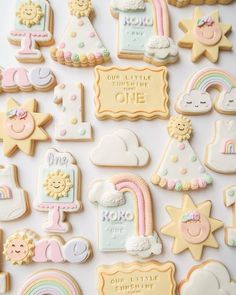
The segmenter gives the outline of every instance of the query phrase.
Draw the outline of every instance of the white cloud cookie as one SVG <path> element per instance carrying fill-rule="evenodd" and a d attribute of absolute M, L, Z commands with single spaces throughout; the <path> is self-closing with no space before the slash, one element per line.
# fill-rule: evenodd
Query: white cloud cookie
<path fill-rule="evenodd" d="M 141 10 L 145 9 L 145 1 L 143 0 L 112 0 L 111 3 L 111 7 L 112 9 L 116 9 L 121 11 L 136 10 Z"/>

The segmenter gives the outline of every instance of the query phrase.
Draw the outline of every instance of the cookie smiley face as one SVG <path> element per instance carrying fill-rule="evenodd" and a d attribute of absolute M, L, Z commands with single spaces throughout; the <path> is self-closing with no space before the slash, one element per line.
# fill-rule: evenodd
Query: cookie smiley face
<path fill-rule="evenodd" d="M 172 117 L 169 121 L 168 126 L 168 130 L 171 137 L 181 141 L 189 139 L 192 131 L 192 124 L 190 119 L 181 115 L 176 115 L 178 116 Z"/>
<path fill-rule="evenodd" d="M 22 4 L 20 6 L 16 14 L 20 23 L 27 26 L 28 27 L 30 27 L 34 25 L 39 24 L 43 16 L 43 14 L 42 9 L 40 5 L 36 3 L 33 3 L 32 0 L 29 0 L 29 1 Z"/>
<path fill-rule="evenodd" d="M 6 131 L 9 137 L 13 139 L 20 140 L 22 140 L 28 138 L 34 132 L 35 128 L 35 122 L 33 117 L 30 113 L 23 109 L 11 109 L 7 114 L 7 116 L 5 124 Z"/>
<path fill-rule="evenodd" d="M 17 239 L 13 239 L 9 244 L 8 246 L 7 253 L 10 258 L 11 256 L 12 261 L 16 261 L 23 260 L 26 256 L 28 252 L 28 247 L 25 241 L 23 240 Z"/>
<path fill-rule="evenodd" d="M 79 18 L 85 16 L 89 16 L 92 11 L 92 7 L 91 0 L 72 0 L 69 2 L 69 6 L 71 14 L 74 15 Z"/>

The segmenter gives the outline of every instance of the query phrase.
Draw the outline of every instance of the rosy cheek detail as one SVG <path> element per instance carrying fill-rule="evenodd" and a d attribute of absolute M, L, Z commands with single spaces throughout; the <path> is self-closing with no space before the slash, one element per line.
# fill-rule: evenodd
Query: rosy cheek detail
<path fill-rule="evenodd" d="M 5 125 L 8 136 L 12 138 L 17 140 L 21 140 L 26 138 L 30 136 L 33 132 L 35 128 L 35 125 L 34 120 L 30 114 L 29 113 L 25 119 L 14 119 L 8 118 L 6 121 Z"/>

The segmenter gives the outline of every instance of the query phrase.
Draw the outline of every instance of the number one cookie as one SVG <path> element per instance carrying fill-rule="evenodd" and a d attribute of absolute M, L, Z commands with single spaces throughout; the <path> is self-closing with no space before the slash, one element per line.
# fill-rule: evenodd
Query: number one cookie
<path fill-rule="evenodd" d="M 63 84 L 59 85 L 55 88 L 54 95 L 54 103 L 61 105 L 60 115 L 58 117 L 58 122 L 55 128 L 55 138 L 62 141 L 77 140 L 90 140 L 92 137 L 92 131 L 90 123 L 83 122 L 83 101 L 84 89 L 82 84 L 79 83 L 75 84 Z"/>
<path fill-rule="evenodd" d="M 230 246 L 235 246 L 236 248 L 236 185 L 235 185 L 228 187 L 224 192 L 224 202 L 226 207 L 232 207 L 233 209 L 233 227 L 227 228 L 225 230 L 225 243 Z"/>
<path fill-rule="evenodd" d="M 5 294 L 8 290 L 9 292 L 10 279 L 9 274 L 4 272 L 0 272 L 0 294 Z M 2 235 L 3 233 L 1 229 L 0 230 L 0 241 L 2 244 Z"/>
<path fill-rule="evenodd" d="M 8 38 L 9 42 L 15 45 L 21 45 L 21 49 L 17 52 L 16 58 L 21 62 L 27 62 L 34 63 L 41 62 L 44 60 L 42 55 L 38 47 L 43 46 L 48 46 L 53 44 L 54 40 L 53 41 L 52 31 L 53 29 L 52 10 L 48 1 L 46 0 L 16 0 L 15 17 L 15 22 L 14 28 L 10 33 Z"/>

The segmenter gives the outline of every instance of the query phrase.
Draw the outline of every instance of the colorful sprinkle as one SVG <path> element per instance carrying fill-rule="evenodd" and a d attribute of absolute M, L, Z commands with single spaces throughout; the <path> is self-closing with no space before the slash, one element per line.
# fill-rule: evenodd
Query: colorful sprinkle
<path fill-rule="evenodd" d="M 60 49 L 64 49 L 65 47 L 65 43 L 60 43 L 59 46 Z"/>
<path fill-rule="evenodd" d="M 84 48 L 85 45 L 84 42 L 80 42 L 78 45 L 79 48 Z"/>
<path fill-rule="evenodd" d="M 86 130 L 85 129 L 81 129 L 80 131 L 80 135 L 83 136 L 86 134 Z"/>
<path fill-rule="evenodd" d="M 184 175 L 187 174 L 187 169 L 185 168 L 180 168 L 180 174 Z"/>
<path fill-rule="evenodd" d="M 77 98 L 77 96 L 75 95 L 71 95 L 70 99 L 71 101 L 75 101 Z"/>
<path fill-rule="evenodd" d="M 76 32 L 71 32 L 70 35 L 71 38 L 75 38 L 77 36 Z"/>
<path fill-rule="evenodd" d="M 197 158 L 197 156 L 196 155 L 192 155 L 190 159 L 192 162 L 196 162 Z"/>
<path fill-rule="evenodd" d="M 79 121 L 75 118 L 74 117 L 71 121 L 71 124 L 76 125 L 78 122 Z"/>
<path fill-rule="evenodd" d="M 90 38 L 93 38 L 97 35 L 93 32 L 90 32 L 89 35 Z"/>
<path fill-rule="evenodd" d="M 174 163 L 178 162 L 179 158 L 178 160 L 178 156 L 175 155 L 171 157 L 171 161 Z"/>
<path fill-rule="evenodd" d="M 185 148 L 185 144 L 184 143 L 180 143 L 178 147 L 180 150 L 184 150 Z"/>

